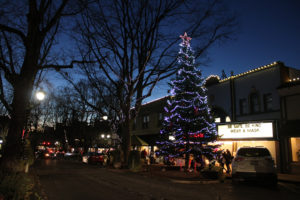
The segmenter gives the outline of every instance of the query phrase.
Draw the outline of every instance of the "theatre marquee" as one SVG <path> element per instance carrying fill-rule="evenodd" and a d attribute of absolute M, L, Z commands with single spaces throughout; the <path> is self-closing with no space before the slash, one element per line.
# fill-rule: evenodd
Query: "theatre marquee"
<path fill-rule="evenodd" d="M 238 123 L 222 124 L 217 126 L 218 130 L 218 133 L 222 140 L 223 139 L 232 139 L 261 138 L 273 138 L 273 123 L 271 122 L 259 122 L 255 123 L 251 122 L 252 123 Z"/>

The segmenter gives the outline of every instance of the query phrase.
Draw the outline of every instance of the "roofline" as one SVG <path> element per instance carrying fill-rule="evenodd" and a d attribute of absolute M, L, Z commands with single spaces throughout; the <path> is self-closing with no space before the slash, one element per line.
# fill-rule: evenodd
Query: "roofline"
<path fill-rule="evenodd" d="M 272 63 L 267 65 L 261 66 L 259 67 L 245 72 L 232 76 L 229 77 L 221 80 L 218 82 L 223 82 L 228 81 L 228 80 L 237 78 L 251 73 L 263 70 L 269 68 L 273 67 L 279 64 L 284 64 L 280 61 L 276 61 Z"/>
<path fill-rule="evenodd" d="M 158 101 L 165 98 L 169 97 L 171 95 L 168 95 L 161 97 L 150 101 L 143 104 L 142 105 L 142 106 L 152 103 L 156 101 Z"/>

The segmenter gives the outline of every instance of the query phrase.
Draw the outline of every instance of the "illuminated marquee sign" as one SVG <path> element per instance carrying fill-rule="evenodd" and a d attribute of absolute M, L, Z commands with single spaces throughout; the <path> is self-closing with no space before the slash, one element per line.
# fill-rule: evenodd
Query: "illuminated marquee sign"
<path fill-rule="evenodd" d="M 235 124 L 230 124 L 218 125 L 218 134 L 220 135 L 221 139 L 233 139 L 254 138 L 273 138 L 273 126 L 272 122 L 258 122 L 260 123 L 255 123 Z"/>

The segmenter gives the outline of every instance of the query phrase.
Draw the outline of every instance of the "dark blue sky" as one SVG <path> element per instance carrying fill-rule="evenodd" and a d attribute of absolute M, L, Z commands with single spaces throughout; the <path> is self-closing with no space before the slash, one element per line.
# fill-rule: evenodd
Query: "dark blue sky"
<path fill-rule="evenodd" d="M 231 70 L 236 74 L 247 71 L 254 68 L 269 64 L 275 61 L 282 61 L 288 66 L 300 69 L 300 0 L 226 0 L 229 4 L 229 8 L 238 13 L 239 29 L 236 35 L 236 40 L 227 42 L 221 46 L 217 45 L 210 49 L 209 56 L 211 61 L 206 67 L 202 67 L 203 75 L 206 76 L 213 74 L 220 75 L 223 68 L 228 76 Z M 147 101 L 167 95 L 167 90 L 170 88 L 162 82 L 156 89 L 151 98 L 147 99 Z M 191 44 L 193 48 L 193 42 Z"/>
<path fill-rule="evenodd" d="M 208 54 L 210 61 L 207 66 L 201 66 L 204 77 L 213 74 L 220 75 L 223 68 L 228 76 L 232 70 L 237 74 L 265 65 L 269 64 L 275 61 L 282 61 L 288 66 L 300 69 L 300 0 L 226 0 L 230 9 L 238 14 L 239 29 L 235 36 L 236 39 L 220 45 L 216 45 L 209 50 Z M 169 88 L 165 81 L 158 84 L 155 89 L 151 97 L 146 100 L 149 101 L 166 95 Z M 55 78 L 54 85 L 60 85 L 65 82 L 52 73 L 51 81 Z M 194 47 L 192 39 L 191 44 Z M 186 30 L 187 34 L 190 31 Z"/>
<path fill-rule="evenodd" d="M 222 69 L 229 73 L 232 69 L 235 73 L 240 73 L 259 66 L 268 64 L 274 61 L 283 61 L 286 65 L 300 69 L 300 0 L 228 0 L 230 3 L 230 7 L 236 11 L 239 15 L 240 26 L 236 41 L 230 41 L 220 47 L 217 46 L 210 50 L 210 56 L 212 60 L 208 69 L 203 69 L 204 74 L 208 74 L 215 73 L 219 74 Z"/>

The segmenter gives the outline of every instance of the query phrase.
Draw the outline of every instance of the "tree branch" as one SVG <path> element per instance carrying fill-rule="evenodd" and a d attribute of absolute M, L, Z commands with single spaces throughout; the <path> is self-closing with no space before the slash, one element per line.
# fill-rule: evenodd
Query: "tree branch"
<path fill-rule="evenodd" d="M 22 40 L 25 45 L 26 37 L 21 31 L 11 27 L 7 26 L 3 24 L 0 24 L 0 30 L 12 33 L 18 35 Z"/>
<path fill-rule="evenodd" d="M 72 68 L 73 68 L 74 64 L 79 64 L 92 63 L 96 63 L 93 61 L 80 61 L 74 60 L 68 65 L 64 65 L 52 64 L 44 65 L 40 65 L 39 68 L 40 69 L 52 68 L 58 71 L 61 69 Z"/>

